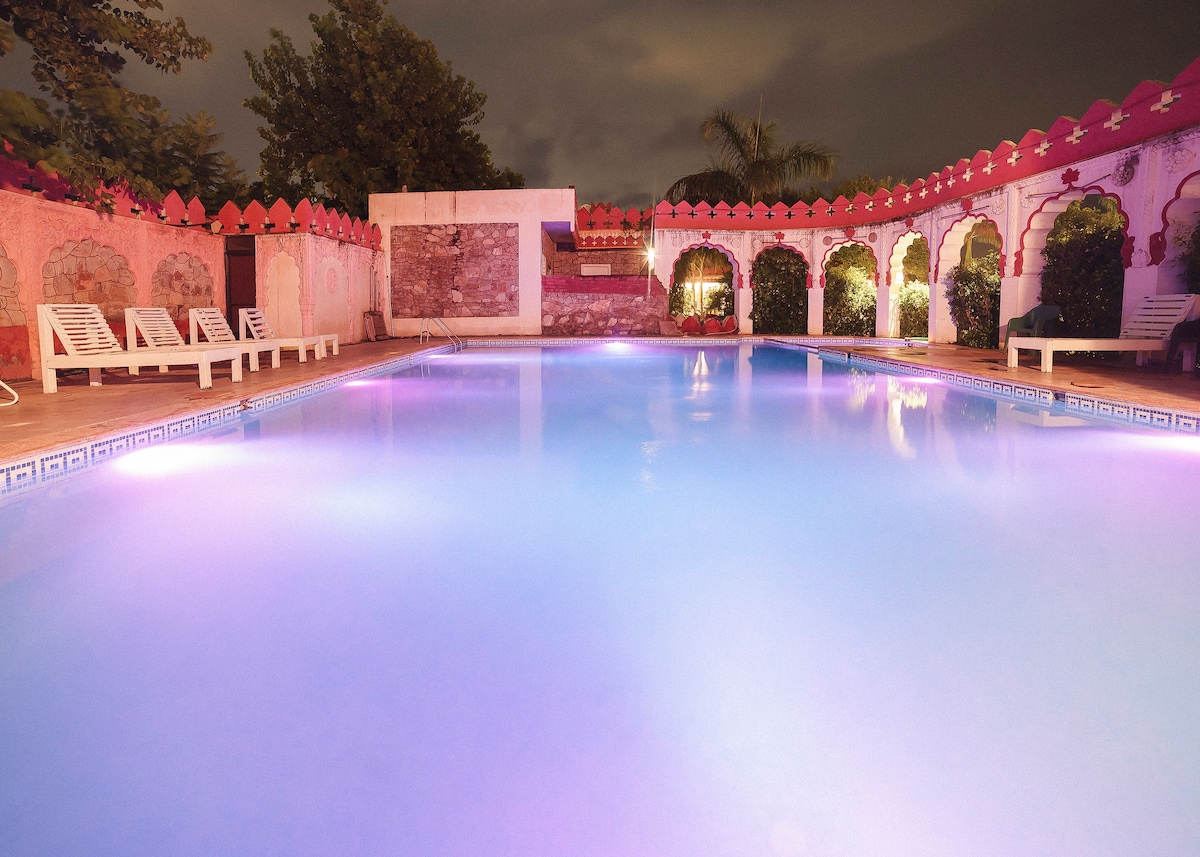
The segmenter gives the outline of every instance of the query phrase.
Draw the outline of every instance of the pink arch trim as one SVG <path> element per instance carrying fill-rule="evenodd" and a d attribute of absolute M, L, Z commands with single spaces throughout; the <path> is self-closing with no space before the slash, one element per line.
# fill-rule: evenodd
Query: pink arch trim
<path fill-rule="evenodd" d="M 853 245 L 859 245 L 865 247 L 870 253 L 876 264 L 875 281 L 876 288 L 879 284 L 880 268 L 879 260 L 874 251 L 867 243 L 860 240 L 848 239 L 830 245 L 824 256 L 821 267 L 820 282 L 821 289 L 826 287 L 826 270 L 828 262 L 832 255 L 844 246 Z"/>
<path fill-rule="evenodd" d="M 1125 221 L 1123 231 L 1125 238 L 1122 248 L 1123 265 L 1127 270 L 1131 264 L 1133 248 L 1133 238 L 1129 232 L 1130 219 L 1123 207 L 1123 202 L 1118 194 L 1108 191 L 1097 185 L 1091 185 L 1084 188 L 1069 187 L 1060 192 L 1045 198 L 1037 210 L 1031 213 L 1021 234 L 1018 253 L 1014 262 L 1014 276 L 1022 275 L 1026 245 L 1026 239 L 1032 228 L 1032 219 L 1042 213 L 1048 204 L 1059 200 L 1066 195 L 1080 194 L 1079 200 L 1093 193 L 1108 198 L 1116 200 L 1119 212 Z"/>
<path fill-rule="evenodd" d="M 1163 207 L 1161 217 L 1163 226 L 1159 231 L 1151 235 L 1149 242 L 1150 264 L 1156 266 L 1160 264 L 1165 259 L 1167 244 L 1166 234 L 1170 226 L 1167 216 L 1169 209 L 1182 198 L 1183 189 L 1194 179 L 1200 177 L 1200 171 L 1195 171 L 1185 177 L 1178 185 L 1174 197 Z"/>
<path fill-rule="evenodd" d="M 1004 276 L 1005 265 L 1004 242 L 1004 237 L 998 224 L 988 216 L 966 213 L 951 224 L 942 237 L 938 250 L 936 263 L 933 268 L 934 274 L 932 278 L 934 283 L 940 282 L 940 268 L 942 251 L 946 244 L 946 240 L 953 232 L 955 227 L 967 220 L 974 220 L 973 226 L 985 221 L 992 224 L 996 229 L 1001 241 L 1001 249 L 1000 268 L 1001 276 Z"/>
<path fill-rule="evenodd" d="M 674 271 L 676 265 L 683 255 L 692 250 L 704 248 L 717 250 L 727 258 L 732 266 L 734 287 L 738 289 L 743 288 L 742 276 L 736 259 L 732 253 L 722 246 L 706 242 L 701 242 L 686 247 L 676 256 L 671 265 L 670 288 L 675 285 Z"/>
<path fill-rule="evenodd" d="M 810 261 L 801 250 L 779 240 L 777 243 L 769 246 L 763 247 L 755 257 L 755 262 L 765 251 L 776 249 L 783 249 L 792 252 L 801 257 L 804 261 L 807 267 L 806 284 L 806 288 L 811 289 L 813 285 L 812 265 Z M 752 281 L 749 281 L 748 287 L 753 288 Z"/>

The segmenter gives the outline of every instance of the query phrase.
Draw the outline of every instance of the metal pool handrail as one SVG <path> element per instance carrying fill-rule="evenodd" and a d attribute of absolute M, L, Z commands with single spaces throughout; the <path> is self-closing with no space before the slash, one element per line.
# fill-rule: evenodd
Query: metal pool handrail
<path fill-rule="evenodd" d="M 465 347 L 462 339 L 452 331 L 442 318 L 423 318 L 420 331 L 420 342 L 423 344 L 426 340 L 432 336 L 431 330 L 434 325 L 450 340 L 456 353 Z"/>

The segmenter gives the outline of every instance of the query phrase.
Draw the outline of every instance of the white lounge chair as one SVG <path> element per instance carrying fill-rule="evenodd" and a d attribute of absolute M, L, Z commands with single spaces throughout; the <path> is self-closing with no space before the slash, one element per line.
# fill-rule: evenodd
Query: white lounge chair
<path fill-rule="evenodd" d="M 165 307 L 126 308 L 126 342 L 128 350 L 173 348 L 178 349 L 188 347 Z M 236 347 L 249 357 L 250 372 L 258 372 L 260 367 L 259 353 L 266 351 L 271 352 L 273 367 L 279 368 L 279 348 L 277 344 L 257 341 L 239 342 L 232 337 L 232 331 L 228 341 L 198 342 L 194 333 L 190 347 L 198 349 L 227 348 Z M 160 366 L 160 371 L 167 372 L 167 366 Z M 209 308 L 219 316 L 221 310 Z M 131 374 L 138 374 L 137 370 L 131 370 Z"/>
<path fill-rule="evenodd" d="M 1041 351 L 1041 372 L 1053 371 L 1053 353 L 1057 351 L 1136 351 L 1138 365 L 1144 365 L 1152 351 L 1164 351 L 1168 348 L 1169 338 L 1175 326 L 1186 318 L 1192 310 L 1197 296 L 1190 294 L 1145 296 L 1124 326 L 1118 338 L 1039 337 L 1014 335 L 1008 341 L 1007 364 L 1010 369 L 1018 366 L 1018 349 Z"/>
<path fill-rule="evenodd" d="M 277 340 L 237 339 L 222 312 L 216 307 L 192 308 L 189 312 L 189 342 L 194 345 L 201 345 L 200 337 L 202 333 L 207 343 L 215 345 L 235 344 L 243 348 L 250 357 L 251 371 L 258 371 L 258 353 L 267 352 L 271 353 L 272 368 L 279 368 L 280 362 L 281 343 Z"/>
<path fill-rule="evenodd" d="M 102 368 L 126 368 L 134 375 L 141 366 L 194 365 L 198 367 L 200 389 L 212 388 L 212 363 L 230 361 L 233 382 L 242 381 L 241 349 L 234 347 L 206 348 L 176 348 L 124 350 L 97 305 L 83 304 L 41 304 L 37 306 L 39 331 L 40 357 L 44 392 L 48 394 L 57 392 L 56 369 L 88 368 L 90 385 L 100 386 Z M 55 354 L 55 334 L 67 353 Z"/>
<path fill-rule="evenodd" d="M 251 338 L 261 340 L 275 340 L 284 348 L 294 348 L 298 350 L 299 363 L 306 362 L 308 347 L 313 349 L 315 359 L 324 359 L 330 349 L 335 356 L 339 354 L 338 334 L 320 334 L 311 336 L 291 337 L 278 337 L 274 333 L 260 308 L 244 308 L 239 310 L 239 339 L 246 340 L 248 330 Z"/>

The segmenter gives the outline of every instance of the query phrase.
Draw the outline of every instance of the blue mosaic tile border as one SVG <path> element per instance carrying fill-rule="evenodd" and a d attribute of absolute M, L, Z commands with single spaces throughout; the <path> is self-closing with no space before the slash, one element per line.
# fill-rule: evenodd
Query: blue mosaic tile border
<path fill-rule="evenodd" d="M 821 360 L 871 368 L 891 374 L 934 378 L 959 388 L 1005 399 L 1050 408 L 1057 403 L 1068 414 L 1116 424 L 1200 435 L 1200 414 L 1183 410 L 1152 407 L 1078 393 L 1058 391 L 1032 385 L 908 363 L 899 360 L 845 352 L 828 352 L 822 349 L 818 352 Z"/>
<path fill-rule="evenodd" d="M 443 345 L 299 384 L 292 387 L 130 430 L 67 446 L 46 450 L 18 459 L 0 462 L 0 497 L 12 495 L 100 465 L 126 452 L 183 438 L 240 421 L 245 414 L 268 410 L 355 380 L 404 368 L 432 355 L 454 352 L 453 345 Z"/>

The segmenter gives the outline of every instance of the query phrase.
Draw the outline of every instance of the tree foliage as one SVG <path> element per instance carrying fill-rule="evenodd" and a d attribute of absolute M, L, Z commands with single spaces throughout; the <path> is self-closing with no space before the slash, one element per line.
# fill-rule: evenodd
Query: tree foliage
<path fill-rule="evenodd" d="M 1073 202 L 1056 218 L 1043 250 L 1045 265 L 1041 274 L 1041 303 L 1061 306 L 1060 333 L 1065 336 L 1096 337 L 1115 337 L 1120 333 L 1124 278 L 1122 256 L 1124 220 L 1114 200 L 1096 194 Z"/>
<path fill-rule="evenodd" d="M 894 179 L 890 176 L 878 178 L 863 174 L 825 188 L 815 185 L 811 185 L 797 192 L 797 201 L 802 201 L 810 205 L 823 198 L 829 201 L 835 200 L 840 196 L 852 201 L 859 192 L 872 195 L 881 188 L 891 191 L 901 180 Z"/>
<path fill-rule="evenodd" d="M 912 282 L 928 284 L 930 267 L 930 253 L 928 243 L 924 237 L 917 237 L 910 245 L 902 261 L 902 267 L 905 282 Z"/>
<path fill-rule="evenodd" d="M 916 281 L 906 281 L 897 288 L 896 300 L 898 308 L 899 336 L 906 338 L 927 337 L 929 328 L 928 319 L 930 300 L 930 289 L 928 283 Z"/>
<path fill-rule="evenodd" d="M 669 312 L 673 315 L 689 315 L 705 313 L 723 316 L 733 314 L 732 266 L 727 257 L 719 250 L 709 247 L 697 247 L 683 253 L 673 267 L 673 285 L 669 292 Z M 720 287 L 708 289 L 704 307 L 698 306 L 699 291 L 704 283 L 719 283 Z"/>
<path fill-rule="evenodd" d="M 794 335 L 807 334 L 808 306 L 808 292 L 807 285 L 809 265 L 800 254 L 783 247 L 773 247 L 761 252 L 752 266 L 750 279 L 753 291 L 753 304 L 750 317 L 756 333 Z"/>
<path fill-rule="evenodd" d="M 384 13 L 380 0 L 330 0 L 331 12 L 309 16 L 316 38 L 307 57 L 298 52 L 290 39 L 276 29 L 260 61 L 247 52 L 251 76 L 262 92 L 244 103 L 267 122 L 259 131 L 266 143 L 261 170 L 267 197 L 307 197 L 335 204 L 356 215 L 366 215 L 368 194 L 401 191 L 405 186 L 414 191 L 523 187 L 523 176 L 510 170 L 499 170 L 492 164 L 490 151 L 473 129 L 482 119 L 485 96 L 475 90 L 474 84 L 440 60 L 434 45 Z"/>
<path fill-rule="evenodd" d="M 140 196 L 159 200 L 174 188 L 184 196 L 199 195 L 208 206 L 245 193 L 246 179 L 229 156 L 218 150 L 220 135 L 213 133 L 214 119 L 202 112 L 176 123 L 155 97 L 130 92 L 117 81 L 130 56 L 163 72 L 179 73 L 184 59 L 206 59 L 212 48 L 205 38 L 190 35 L 182 19 L 160 20 L 146 10 L 163 10 L 161 0 L 129 0 L 124 4 L 102 0 L 59 0 L 52 2 L 0 2 L 0 56 L 13 49 L 17 38 L 28 43 L 33 53 L 32 75 L 48 98 L 33 98 L 16 91 L 0 90 L 0 135 L 12 146 L 12 155 L 58 173 L 86 197 L 94 200 L 100 183 L 115 187 L 125 186 Z"/>
<path fill-rule="evenodd" d="M 999 253 L 991 252 L 980 259 L 955 266 L 948 272 L 945 291 L 953 321 L 957 327 L 959 344 L 979 348 L 998 348 L 1000 288 Z"/>
<path fill-rule="evenodd" d="M 850 243 L 834 252 L 826 265 L 823 330 L 827 335 L 848 336 L 874 336 L 876 331 L 876 310 L 877 296 L 875 284 L 876 261 L 870 249 L 861 244 Z"/>
<path fill-rule="evenodd" d="M 1183 240 L 1182 254 L 1179 260 L 1184 268 L 1184 281 L 1190 293 L 1200 293 L 1200 222 L 1190 232 Z"/>
<path fill-rule="evenodd" d="M 732 204 L 742 201 L 752 204 L 760 200 L 772 204 L 789 195 L 795 197 L 798 193 L 791 189 L 794 182 L 809 176 L 826 178 L 833 170 L 833 152 L 822 144 L 804 141 L 786 144 L 779 141 L 776 123 L 749 119 L 730 111 L 716 111 L 701 123 L 703 140 L 716 145 L 717 156 L 707 169 L 681 178 L 669 187 L 664 198 L 671 203 L 686 201 L 694 205 L 704 200 L 712 205 L 722 201 Z"/>

